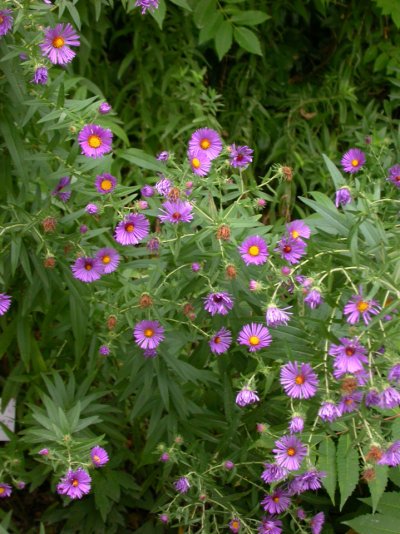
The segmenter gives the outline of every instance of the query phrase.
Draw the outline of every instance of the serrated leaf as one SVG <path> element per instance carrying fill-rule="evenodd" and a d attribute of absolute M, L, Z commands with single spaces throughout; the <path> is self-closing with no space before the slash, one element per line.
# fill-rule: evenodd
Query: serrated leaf
<path fill-rule="evenodd" d="M 339 439 L 337 450 L 337 460 L 338 480 L 340 492 L 340 509 L 341 511 L 348 498 L 353 492 L 359 480 L 359 463 L 358 454 L 348 433 L 342 435 Z"/>
<path fill-rule="evenodd" d="M 217 33 L 215 37 L 215 45 L 217 53 L 219 60 L 221 60 L 229 50 L 231 48 L 233 37 L 233 30 L 232 26 L 228 21 L 224 21 L 220 26 Z"/>
<path fill-rule="evenodd" d="M 223 24 L 223 18 L 220 12 L 215 11 L 211 16 L 206 25 L 200 30 L 199 37 L 199 43 L 200 45 L 215 37 L 218 34 L 220 26 Z"/>
<path fill-rule="evenodd" d="M 388 515 L 376 514 L 367 514 L 343 523 L 354 529 L 359 534 L 399 534 L 399 519 Z"/>
<path fill-rule="evenodd" d="M 234 30 L 234 36 L 235 40 L 239 45 L 243 49 L 251 53 L 262 56 L 262 53 L 259 39 L 255 34 L 255 33 L 248 29 L 244 27 L 236 27 Z"/>
<path fill-rule="evenodd" d="M 337 484 L 336 465 L 336 449 L 335 444 L 331 438 L 328 437 L 320 443 L 318 450 L 319 457 L 318 462 L 318 468 L 326 473 L 326 477 L 322 479 L 322 483 L 331 499 L 332 503 L 335 504 L 335 493 Z"/>
<path fill-rule="evenodd" d="M 271 18 L 269 15 L 261 11 L 255 10 L 250 10 L 248 11 L 243 11 L 236 14 L 231 17 L 231 21 L 237 23 L 241 25 L 247 25 L 252 26 L 260 24 L 267 20 Z"/>
<path fill-rule="evenodd" d="M 388 480 L 388 466 L 384 465 L 377 465 L 375 468 L 375 478 L 371 481 L 368 484 L 370 490 L 372 501 L 373 512 L 375 512 L 378 508 L 379 503 L 385 490 Z"/>

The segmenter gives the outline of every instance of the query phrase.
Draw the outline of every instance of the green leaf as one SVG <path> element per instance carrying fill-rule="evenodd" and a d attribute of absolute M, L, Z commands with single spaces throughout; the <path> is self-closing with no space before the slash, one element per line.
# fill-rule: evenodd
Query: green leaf
<path fill-rule="evenodd" d="M 388 515 L 374 514 L 367 514 L 369 515 L 364 515 L 343 523 L 354 529 L 359 534 L 399 534 L 399 519 Z"/>
<path fill-rule="evenodd" d="M 236 27 L 234 30 L 234 36 L 235 40 L 239 45 L 243 49 L 251 53 L 262 56 L 262 53 L 259 39 L 255 34 L 255 33 L 248 29 L 243 27 Z"/>
<path fill-rule="evenodd" d="M 223 24 L 223 18 L 220 12 L 216 11 L 212 15 L 210 19 L 204 27 L 200 30 L 199 37 L 199 43 L 200 45 L 215 37 L 218 34 L 220 26 Z"/>
<path fill-rule="evenodd" d="M 250 10 L 248 11 L 243 11 L 236 14 L 231 17 L 231 21 L 237 23 L 241 25 L 245 25 L 252 26 L 260 24 L 267 20 L 271 18 L 269 15 L 261 11 L 255 10 Z"/>
<path fill-rule="evenodd" d="M 173 3 L 182 8 L 187 10 L 188 11 L 192 11 L 192 9 L 190 5 L 188 4 L 187 0 L 169 0 Z"/>
<path fill-rule="evenodd" d="M 224 21 L 220 26 L 217 33 L 215 37 L 215 46 L 219 60 L 221 60 L 229 50 L 231 48 L 233 37 L 233 30 L 232 26 L 228 21 Z"/>
<path fill-rule="evenodd" d="M 198 29 L 199 28 L 203 28 L 204 26 L 210 18 L 212 14 L 216 9 L 216 0 L 205 0 L 198 2 L 194 13 L 193 18 Z"/>
<path fill-rule="evenodd" d="M 338 478 L 340 493 L 340 509 L 341 511 L 348 498 L 353 492 L 359 480 L 359 463 L 358 454 L 351 440 L 349 433 L 340 436 L 337 449 L 337 458 Z"/>
<path fill-rule="evenodd" d="M 331 438 L 328 437 L 320 443 L 318 451 L 319 457 L 318 464 L 319 470 L 326 472 L 326 477 L 322 479 L 322 483 L 331 499 L 332 503 L 335 504 L 335 493 L 337 484 L 336 467 L 336 451 L 335 444 Z"/>
<path fill-rule="evenodd" d="M 346 182 L 341 173 L 334 163 L 324 154 L 323 153 L 323 158 L 330 174 L 333 181 L 336 189 L 338 189 L 346 185 Z"/>
<path fill-rule="evenodd" d="M 368 483 L 368 485 L 370 490 L 372 501 L 373 512 L 375 513 L 376 510 L 384 492 L 388 481 L 388 466 L 384 465 L 377 465 L 375 468 L 375 479 Z"/>
<path fill-rule="evenodd" d="M 153 10 L 150 10 L 150 13 L 157 23 L 160 29 L 162 29 L 164 18 L 165 20 L 166 10 L 165 0 L 160 0 L 159 4 L 157 9 Z"/>
<path fill-rule="evenodd" d="M 400 27 L 400 3 L 396 0 L 375 0 L 375 2 L 382 11 L 382 15 L 390 15 L 398 29 Z"/>
<path fill-rule="evenodd" d="M 133 148 L 130 148 L 125 150 L 118 150 L 117 153 L 118 156 L 142 168 L 158 172 L 165 172 L 165 165 L 160 163 L 152 156 L 146 153 L 142 150 Z"/>

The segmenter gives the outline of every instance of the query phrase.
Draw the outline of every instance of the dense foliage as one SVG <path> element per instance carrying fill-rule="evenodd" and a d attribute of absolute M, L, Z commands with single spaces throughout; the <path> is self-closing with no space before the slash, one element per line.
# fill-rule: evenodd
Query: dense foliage
<path fill-rule="evenodd" d="M 175 532 L 182 526 L 185 532 L 338 532 L 397 532 L 399 488 L 400 300 L 398 121 L 398 45 L 399 7 L 391 0 L 354 1 L 159 0 L 121 0 L 0 0 L 0 124 L 1 170 L 0 357 L 2 406 L 16 398 L 16 430 L 0 450 L 0 525 L 5 532 Z"/>

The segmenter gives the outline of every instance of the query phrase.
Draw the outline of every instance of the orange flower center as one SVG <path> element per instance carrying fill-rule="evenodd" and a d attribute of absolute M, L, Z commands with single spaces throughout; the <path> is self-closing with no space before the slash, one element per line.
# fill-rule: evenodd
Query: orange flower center
<path fill-rule="evenodd" d="M 53 47 L 58 49 L 64 46 L 65 42 L 65 41 L 62 36 L 57 36 L 53 39 L 52 43 Z"/>
<path fill-rule="evenodd" d="M 298 238 L 300 234 L 299 233 L 298 231 L 294 230 L 293 231 L 292 229 L 291 234 L 294 239 Z"/>
<path fill-rule="evenodd" d="M 132 224 L 128 224 L 125 226 L 125 230 L 130 233 L 134 231 L 134 225 Z"/>
<path fill-rule="evenodd" d="M 1 14 L 0 16 L 0 23 L 1 25 L 4 21 L 4 18 Z M 0 494 L 4 492 L 4 488 L 0 488 Z"/>
<path fill-rule="evenodd" d="M 345 404 L 348 405 L 350 405 L 354 402 L 353 399 L 349 398 L 345 400 Z"/>
<path fill-rule="evenodd" d="M 291 246 L 287 245 L 283 247 L 283 251 L 286 253 L 287 253 L 291 252 L 292 248 Z"/>
<path fill-rule="evenodd" d="M 76 479 L 75 478 L 72 482 L 72 486 L 77 487 L 79 485 L 79 481 Z"/>
<path fill-rule="evenodd" d="M 100 457 L 98 455 L 94 455 L 93 458 L 94 462 L 96 463 L 100 462 Z"/>
<path fill-rule="evenodd" d="M 98 148 L 100 147 L 102 143 L 101 138 L 97 135 L 90 135 L 88 139 L 88 143 L 91 148 Z"/>
<path fill-rule="evenodd" d="M 275 496 L 271 499 L 276 503 L 278 503 L 280 499 L 278 496 Z"/>
<path fill-rule="evenodd" d="M 250 345 L 254 346 L 258 345 L 260 341 L 259 337 L 255 336 L 251 336 L 249 339 L 249 341 Z"/>
<path fill-rule="evenodd" d="M 351 164 L 353 167 L 357 167 L 359 164 L 359 160 L 355 159 L 354 158 L 351 162 Z"/>
<path fill-rule="evenodd" d="M 397 182 L 400 182 L 400 175 L 397 175 L 395 178 L 396 183 Z"/>
<path fill-rule="evenodd" d="M 206 139 L 202 139 L 200 143 L 201 148 L 205 150 L 209 148 L 211 144 L 209 140 L 205 138 Z"/>
<path fill-rule="evenodd" d="M 92 265 L 90 263 L 86 263 L 85 265 L 85 269 L 88 271 L 90 271 L 92 269 Z"/>
<path fill-rule="evenodd" d="M 221 343 L 221 337 L 217 336 L 214 338 L 214 343 L 218 343 L 217 344 Z"/>
<path fill-rule="evenodd" d="M 347 347 L 345 350 L 345 354 L 350 357 L 351 356 L 353 356 L 355 352 L 355 349 L 350 347 Z"/>
<path fill-rule="evenodd" d="M 1 496 L 4 492 L 5 494 L 5 488 L 1 487 L 0 488 L 0 494 Z M 0 17 L 0 24 L 2 21 L 2 17 Z"/>
<path fill-rule="evenodd" d="M 233 528 L 238 529 L 240 528 L 240 524 L 239 521 L 235 520 L 236 521 L 232 521 L 231 526 Z"/>
<path fill-rule="evenodd" d="M 304 376 L 303 375 L 300 375 L 296 376 L 295 380 L 296 384 L 301 385 L 305 382 Z"/>
<path fill-rule="evenodd" d="M 146 329 L 145 328 L 144 333 L 145 337 L 148 337 L 149 338 L 153 336 L 154 335 L 154 331 L 150 328 Z"/>
<path fill-rule="evenodd" d="M 369 303 L 365 301 L 360 301 L 357 305 L 357 310 L 361 312 L 364 312 L 368 310 L 369 308 Z"/>
<path fill-rule="evenodd" d="M 260 251 L 258 246 L 254 245 L 249 248 L 248 253 L 252 256 L 258 256 Z"/>
<path fill-rule="evenodd" d="M 201 163 L 199 159 L 197 158 L 192 158 L 191 162 L 193 167 L 197 169 L 201 166 Z"/>
<path fill-rule="evenodd" d="M 292 456 L 291 457 L 295 455 L 296 454 L 296 450 L 295 449 L 291 447 L 292 448 L 288 448 L 287 451 L 288 456 Z"/>
<path fill-rule="evenodd" d="M 102 260 L 104 264 L 106 264 L 110 263 L 111 259 L 110 256 L 106 255 L 104 256 L 103 256 Z"/>
<path fill-rule="evenodd" d="M 110 190 L 112 187 L 112 182 L 110 180 L 106 179 L 101 182 L 101 189 L 105 190 L 106 191 Z"/>

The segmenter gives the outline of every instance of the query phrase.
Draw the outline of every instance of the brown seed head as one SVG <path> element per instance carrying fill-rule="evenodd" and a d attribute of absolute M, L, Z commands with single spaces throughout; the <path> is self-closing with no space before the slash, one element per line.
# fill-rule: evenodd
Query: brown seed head
<path fill-rule="evenodd" d="M 217 229 L 216 238 L 220 240 L 229 240 L 231 234 L 229 226 L 223 224 Z"/>
<path fill-rule="evenodd" d="M 51 256 L 44 258 L 43 264 L 46 269 L 54 269 L 56 262 L 55 258 Z"/>
<path fill-rule="evenodd" d="M 366 461 L 372 461 L 375 463 L 381 459 L 383 455 L 383 453 L 382 449 L 378 446 L 372 445 L 366 455 Z"/>
<path fill-rule="evenodd" d="M 112 315 L 110 315 L 107 320 L 107 326 L 109 330 L 113 330 L 115 327 L 117 323 L 117 319 L 116 316 Z"/>
<path fill-rule="evenodd" d="M 55 230 L 57 225 L 57 221 L 54 217 L 50 216 L 49 216 L 42 220 L 42 226 L 45 233 L 53 233 Z"/>
<path fill-rule="evenodd" d="M 139 304 L 140 308 L 147 308 L 152 306 L 153 304 L 153 300 L 149 294 L 145 293 L 144 293 L 140 296 L 139 300 Z"/>
<path fill-rule="evenodd" d="M 357 388 L 358 384 L 356 378 L 350 377 L 346 377 L 348 378 L 344 378 L 341 384 L 341 391 L 348 394 L 354 392 Z"/>
<path fill-rule="evenodd" d="M 283 178 L 287 181 L 292 181 L 293 177 L 293 169 L 290 167 L 286 166 L 282 166 L 282 170 Z"/>
<path fill-rule="evenodd" d="M 171 188 L 168 194 L 168 198 L 173 201 L 175 201 L 179 199 L 180 197 L 180 192 L 179 188 L 175 187 L 174 187 L 172 188 Z"/>
<path fill-rule="evenodd" d="M 230 265 L 227 266 L 225 272 L 226 272 L 226 276 L 230 279 L 236 279 L 237 275 L 237 271 L 235 266 L 230 264 Z"/>
<path fill-rule="evenodd" d="M 194 307 L 189 303 L 185 303 L 183 307 L 183 311 L 184 315 L 188 316 L 190 314 L 194 312 Z"/>
<path fill-rule="evenodd" d="M 362 478 L 365 482 L 369 482 L 374 480 L 376 476 L 376 474 L 375 469 L 371 467 L 364 470 L 362 474 Z"/>

